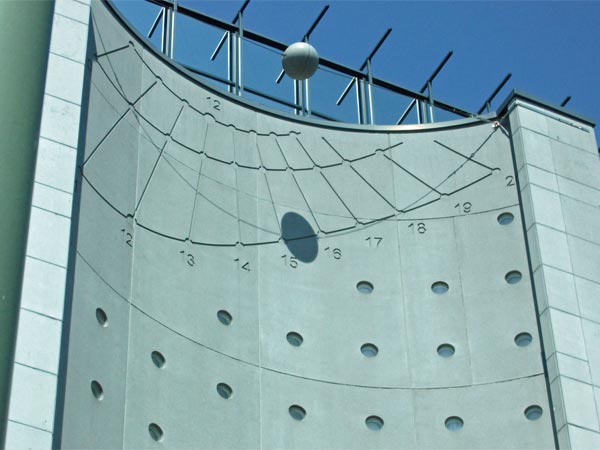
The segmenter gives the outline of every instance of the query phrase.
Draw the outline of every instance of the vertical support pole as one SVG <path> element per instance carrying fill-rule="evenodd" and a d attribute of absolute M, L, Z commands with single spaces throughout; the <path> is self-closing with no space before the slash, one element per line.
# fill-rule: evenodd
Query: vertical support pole
<path fill-rule="evenodd" d="M 432 88 L 432 83 L 430 79 L 427 84 L 428 85 L 429 105 L 429 122 L 432 123 L 435 121 L 434 114 L 434 102 Z"/>
<path fill-rule="evenodd" d="M 307 79 L 303 81 L 304 87 L 304 115 L 306 116 L 310 116 L 311 114 L 310 104 L 309 91 L 309 79 Z"/>
<path fill-rule="evenodd" d="M 357 92 L 357 99 L 358 121 L 359 124 L 364 124 L 367 122 L 366 117 L 367 117 L 366 110 L 366 101 L 365 84 L 364 80 L 357 78 L 356 84 Z"/>
<path fill-rule="evenodd" d="M 173 9 L 171 11 L 170 37 L 169 55 L 167 55 L 171 58 L 175 58 L 175 32 L 176 22 L 177 4 L 177 0 L 175 0 L 174 3 Z"/>
<path fill-rule="evenodd" d="M 243 15 L 241 11 L 238 14 L 238 29 L 237 60 L 237 94 L 241 96 L 243 95 L 243 76 L 242 68 L 243 70 L 242 61 L 243 34 Z"/>
<path fill-rule="evenodd" d="M 297 107 L 295 110 L 295 115 L 304 115 L 304 99 L 302 82 L 298 80 L 294 80 L 294 100 Z"/>
<path fill-rule="evenodd" d="M 228 50 L 228 80 L 234 84 L 228 87 L 229 92 L 237 94 L 238 90 L 237 73 L 237 37 L 231 32 L 227 32 Z"/>
<path fill-rule="evenodd" d="M 368 101 L 369 123 L 374 125 L 374 109 L 373 104 L 372 81 L 371 62 L 370 57 L 367 61 L 367 85 Z"/>
<path fill-rule="evenodd" d="M 421 112 L 421 104 L 420 100 L 415 100 L 416 105 L 417 123 L 420 124 L 422 123 Z"/>
<path fill-rule="evenodd" d="M 0 134 L 3 140 L 3 150 L 0 154 L 0 347 L 0 448 L 5 448 L 5 441 L 9 398 L 24 266 L 27 236 L 37 149 L 46 75 L 54 1 L 0 1 L 0 55 L 2 66 L 0 73 Z"/>
<path fill-rule="evenodd" d="M 163 21 L 162 28 L 162 33 L 161 50 L 166 56 L 171 57 L 172 43 L 171 45 L 172 35 L 172 10 L 168 7 L 164 7 Z"/>

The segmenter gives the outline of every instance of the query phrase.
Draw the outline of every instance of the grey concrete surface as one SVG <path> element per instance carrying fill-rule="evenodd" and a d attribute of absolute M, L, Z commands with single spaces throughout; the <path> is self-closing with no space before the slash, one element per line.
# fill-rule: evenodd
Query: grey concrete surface
<path fill-rule="evenodd" d="M 61 447 L 71 448 L 552 448 L 554 436 L 511 148 L 512 124 L 474 120 L 414 130 L 407 128 L 342 129 L 324 122 L 320 125 L 251 108 L 184 76 L 137 41 L 100 1 L 92 3 L 89 101 L 81 168 L 82 172 L 73 291 L 65 391 Z M 465 427 L 455 432 L 443 425 L 450 416 L 461 416 Z M 538 404 L 544 412 L 538 421 L 526 420 L 524 410 Z M 385 425 L 378 431 L 366 428 L 366 417 L 381 416 Z M 291 405 L 302 405 L 307 417 L 298 422 L 287 411 Z M 439 345 L 452 344 L 456 353 L 447 359 L 437 354 Z M 230 386 L 234 395 L 224 400 L 215 389 L 219 382 Z M 360 352 L 364 343 L 376 344 L 379 354 L 368 358 Z M 526 347 L 516 346 L 515 336 L 529 332 L 533 341 Z M 302 335 L 303 344 L 295 348 L 285 338 L 290 331 Z M 158 442 L 152 439 L 149 424 L 158 424 L 164 433 Z M 517 284 L 506 283 L 505 275 L 518 270 L 523 276 Z M 443 294 L 434 293 L 431 286 L 441 280 L 450 288 Z M 216 314 L 224 309 L 233 318 L 228 326 L 220 322 Z M 362 280 L 375 287 L 369 295 L 356 290 Z M 497 218 L 508 211 L 515 219 L 503 226 Z M 158 351 L 167 361 L 158 368 L 151 357 Z M 96 315 L 99 307 L 109 320 L 101 325 Z M 102 395 L 91 390 L 93 380 L 102 385 Z M 594 229 L 583 228 L 580 233 L 594 239 Z"/>

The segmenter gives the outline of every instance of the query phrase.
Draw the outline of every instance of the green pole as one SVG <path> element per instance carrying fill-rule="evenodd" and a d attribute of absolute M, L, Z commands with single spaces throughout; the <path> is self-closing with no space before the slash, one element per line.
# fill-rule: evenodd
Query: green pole
<path fill-rule="evenodd" d="M 54 0 L 0 0 L 0 112 L 0 256 L 0 448 L 4 448 L 7 422 L 8 406 L 24 265 L 37 148 L 54 4 Z"/>

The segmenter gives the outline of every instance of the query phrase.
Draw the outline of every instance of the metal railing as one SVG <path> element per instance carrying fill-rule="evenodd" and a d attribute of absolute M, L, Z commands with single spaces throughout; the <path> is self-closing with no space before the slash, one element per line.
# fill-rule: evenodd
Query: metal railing
<path fill-rule="evenodd" d="M 245 1 L 230 23 L 210 16 L 180 4 L 175 0 L 146 0 L 146 2 L 158 5 L 160 9 L 147 34 L 147 38 L 152 38 L 161 24 L 160 50 L 169 58 L 174 58 L 176 44 L 175 33 L 178 15 L 183 15 L 195 20 L 222 30 L 223 34 L 209 60 L 214 60 L 226 44 L 227 54 L 227 79 L 188 64 L 179 63 L 192 72 L 225 85 L 230 92 L 236 95 L 243 96 L 248 93 L 273 102 L 283 107 L 290 108 L 298 115 L 319 117 L 329 120 L 338 120 L 330 115 L 311 108 L 310 95 L 310 80 L 298 81 L 294 79 L 293 100 L 289 101 L 244 84 L 244 41 L 248 40 L 281 53 L 285 51 L 288 45 L 244 28 L 243 16 L 250 0 Z M 449 52 L 427 80 L 421 89 L 417 92 L 374 76 L 372 72 L 371 61 L 393 29 L 388 29 L 358 70 L 321 57 L 318 66 L 351 78 L 350 81 L 337 100 L 336 105 L 340 106 L 349 93 L 354 87 L 356 95 L 357 121 L 361 124 L 375 124 L 375 113 L 373 87 L 377 87 L 410 99 L 408 106 L 398 117 L 395 124 L 402 124 L 416 107 L 416 120 L 418 124 L 435 122 L 434 112 L 436 108 L 453 114 L 460 117 L 473 117 L 475 114 L 435 98 L 433 94 L 433 81 L 454 53 Z M 311 34 L 329 8 L 327 5 L 321 12 L 301 40 L 308 42 Z M 510 73 L 485 103 L 479 113 L 485 109 L 490 110 L 491 101 L 510 78 Z M 274 81 L 278 85 L 285 75 L 282 70 Z"/>

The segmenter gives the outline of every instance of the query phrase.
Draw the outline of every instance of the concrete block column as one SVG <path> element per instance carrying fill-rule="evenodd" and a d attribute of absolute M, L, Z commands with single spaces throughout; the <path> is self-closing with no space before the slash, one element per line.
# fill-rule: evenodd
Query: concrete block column
<path fill-rule="evenodd" d="M 35 173 L 17 337 L 6 437 L 6 448 L 51 448 L 56 404 L 58 370 L 71 224 L 71 214 L 86 54 L 90 5 L 88 0 L 56 0 L 53 18 Z"/>
<path fill-rule="evenodd" d="M 515 97 L 508 106 L 511 131 L 523 205 L 525 226 L 528 240 L 551 393 L 560 448 L 582 449 L 600 447 L 600 273 L 600 162 L 592 124 L 586 121 L 526 99 Z"/>

